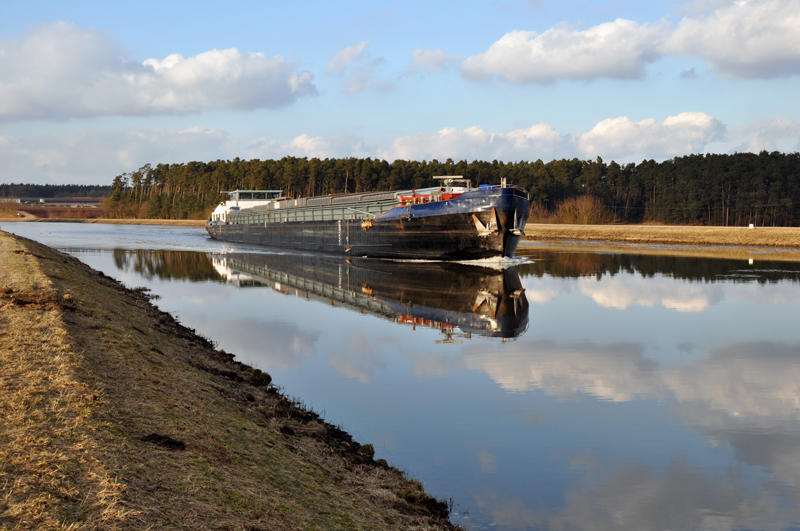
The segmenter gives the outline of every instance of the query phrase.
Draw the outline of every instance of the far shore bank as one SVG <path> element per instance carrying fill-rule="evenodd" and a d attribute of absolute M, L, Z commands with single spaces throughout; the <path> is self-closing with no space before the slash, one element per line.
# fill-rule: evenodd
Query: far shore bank
<path fill-rule="evenodd" d="M 627 244 L 717 246 L 735 246 L 800 249 L 800 227 L 758 227 L 752 229 L 745 227 L 639 225 L 577 225 L 555 224 L 527 224 L 525 228 L 526 241 L 545 242 L 549 241 L 558 242 L 570 241 L 579 242 L 601 242 Z"/>
<path fill-rule="evenodd" d="M 204 227 L 207 220 L 176 220 L 154 219 L 121 219 L 99 218 L 34 218 L 30 217 L 26 218 L 4 218 L 0 217 L 0 223 L 17 222 L 31 223 L 40 222 L 69 223 L 117 224 L 132 225 L 152 225 L 175 226 L 193 226 Z"/>

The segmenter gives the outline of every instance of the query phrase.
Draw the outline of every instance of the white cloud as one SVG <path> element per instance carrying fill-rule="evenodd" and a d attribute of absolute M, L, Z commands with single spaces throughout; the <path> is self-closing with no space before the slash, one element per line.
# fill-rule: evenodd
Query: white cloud
<path fill-rule="evenodd" d="M 526 284 L 525 294 L 530 304 L 545 304 L 559 296 L 563 291 L 557 287 L 552 285 L 539 287 L 539 283 L 523 283 Z"/>
<path fill-rule="evenodd" d="M 768 305 L 788 304 L 800 300 L 800 289 L 798 289 L 797 284 L 791 280 L 784 279 L 777 282 L 772 282 L 762 285 L 755 282 L 741 283 L 734 284 L 728 291 L 731 296 L 748 302 L 753 304 Z"/>
<path fill-rule="evenodd" d="M 351 136 L 333 137 L 313 136 L 305 132 L 286 142 L 262 137 L 242 146 L 225 131 L 195 127 L 180 131 L 152 130 L 126 131 L 78 131 L 30 138 L 0 137 L 0 181 L 103 183 L 119 173 L 130 171 L 146 163 L 166 162 L 170 163 L 240 157 L 244 158 L 277 159 L 287 156 L 317 158 L 371 157 L 389 160 L 500 160 L 506 162 L 524 160 L 547 160 L 578 157 L 592 159 L 598 155 L 621 163 L 653 158 L 657 160 L 703 151 L 708 143 L 720 139 L 726 127 L 714 118 L 703 113 L 683 113 L 660 122 L 652 119 L 633 122 L 625 117 L 604 120 L 584 134 L 563 134 L 544 123 L 506 133 L 489 132 L 482 125 L 463 129 L 448 127 L 437 131 L 399 137 L 384 145 L 367 145 L 362 138 Z M 781 148 L 800 140 L 800 125 L 792 120 L 776 119 L 756 122 L 734 130 L 737 141 L 743 143 L 739 151 Z M 530 296 L 532 302 L 549 300 L 554 294 L 533 290 Z"/>
<path fill-rule="evenodd" d="M 267 371 L 286 371 L 293 367 L 299 367 L 316 355 L 320 332 L 311 332 L 290 321 L 266 321 L 250 318 L 210 316 L 198 310 L 190 315 L 191 322 L 217 340 L 228 352 L 235 353 L 238 360 Z M 208 295 L 212 291 L 204 290 L 196 290 L 201 301 L 194 307 L 198 308 L 209 305 Z M 141 277 L 137 275 L 135 281 L 141 281 Z M 269 348 L 264 348 L 264 344 L 269 344 Z"/>
<path fill-rule="evenodd" d="M 207 108 L 248 109 L 289 105 L 302 95 L 315 93 L 312 72 L 297 70 L 294 63 L 280 56 L 269 57 L 262 53 L 241 53 L 236 49 L 212 50 L 187 58 L 175 53 L 163 59 L 148 59 L 141 63 L 130 60 L 112 34 L 91 29 L 83 29 L 65 21 L 31 30 L 22 40 L 0 40 L 0 120 L 55 119 L 109 115 L 144 115 L 198 112 Z"/>
<path fill-rule="evenodd" d="M 800 369 L 795 362 L 800 349 L 796 346 L 765 342 L 761 343 L 733 343 L 712 348 L 702 362 L 696 365 L 663 370 L 662 378 L 680 402 L 698 402 L 713 410 L 723 412 L 741 426 L 742 422 L 754 427 L 777 429 L 783 428 L 797 430 L 800 426 Z"/>
<path fill-rule="evenodd" d="M 6 143 L 0 143 L 0 182 L 108 184 L 115 175 L 133 170 L 146 164 L 187 162 L 193 160 L 214 160 L 218 158 L 232 158 L 238 155 L 240 150 L 237 142 L 229 138 L 225 131 L 201 128 L 192 128 L 177 132 L 160 130 L 138 131 L 81 131 L 23 139 L 8 137 Z"/>
<path fill-rule="evenodd" d="M 319 136 L 314 137 L 305 133 L 296 137 L 287 143 L 282 143 L 262 137 L 251 143 L 247 148 L 247 158 L 278 159 L 287 156 L 318 158 L 357 157 L 362 158 L 374 156 L 374 150 L 365 146 L 363 140 L 353 137 L 328 138 Z"/>
<path fill-rule="evenodd" d="M 725 76 L 736 78 L 768 78 L 800 74 L 800 0 L 743 0 L 725 5 L 704 16 L 685 17 L 679 24 L 668 40 L 666 49 L 673 53 L 700 57 L 709 62 L 712 69 Z"/>
<path fill-rule="evenodd" d="M 329 62 L 326 67 L 326 72 L 333 72 L 342 74 L 357 61 L 362 58 L 367 51 L 369 46 L 369 41 L 363 41 L 353 46 L 347 47 L 337 52 Z"/>
<path fill-rule="evenodd" d="M 382 58 L 373 58 L 369 52 L 370 41 L 363 41 L 353 46 L 347 47 L 337 52 L 326 66 L 326 72 L 344 78 L 345 92 L 353 94 L 365 90 L 369 84 L 377 88 L 389 88 L 390 84 L 378 81 L 372 81 L 378 70 L 386 61 Z"/>
<path fill-rule="evenodd" d="M 558 25 L 539 34 L 534 31 L 511 31 L 496 42 L 484 53 L 469 57 L 462 64 L 462 73 L 467 79 L 476 80 L 496 77 L 513 83 L 550 82 L 559 79 L 636 78 L 643 76 L 645 65 L 661 57 L 661 47 L 666 36 L 664 24 L 642 25 L 630 20 L 618 19 L 613 22 L 605 23 L 580 31 L 567 24 Z"/>
<path fill-rule="evenodd" d="M 741 0 L 693 0 L 679 7 L 678 13 L 690 13 L 695 14 L 715 10 L 733 4 Z"/>
<path fill-rule="evenodd" d="M 474 500 L 477 507 L 491 517 L 492 526 L 501 529 L 539 529 L 544 528 L 544 516 L 543 511 L 532 508 L 530 503 L 525 503 L 521 498 L 510 498 L 506 492 L 501 493 L 485 486 L 480 492 L 474 494 Z"/>
<path fill-rule="evenodd" d="M 449 65 L 459 62 L 459 57 L 439 49 L 422 49 L 418 47 L 411 51 L 413 59 L 412 65 L 430 72 L 434 72 L 442 70 Z"/>
<path fill-rule="evenodd" d="M 482 450 L 478 455 L 478 461 L 480 468 L 481 472 L 485 474 L 491 474 L 497 472 L 497 465 L 498 461 L 495 455 L 486 451 L 487 450 Z"/>
<path fill-rule="evenodd" d="M 702 112 L 685 112 L 674 116 L 670 116 L 661 123 L 652 118 L 633 123 L 627 116 L 602 120 L 590 131 L 581 135 L 578 140 L 579 149 L 588 157 L 599 156 L 630 160 L 638 158 L 668 158 L 702 151 L 709 142 L 723 139 L 726 128 L 720 121 Z"/>
<path fill-rule="evenodd" d="M 591 343 L 559 344 L 544 340 L 526 344 L 523 348 L 502 349 L 504 355 L 467 345 L 460 354 L 470 369 L 483 371 L 505 390 L 516 392 L 543 391 L 548 395 L 562 399 L 573 398 L 582 394 L 613 402 L 628 402 L 638 399 L 673 400 L 682 405 L 676 411 L 690 424 L 701 430 L 729 432 L 746 428 L 753 430 L 800 431 L 800 367 L 795 363 L 800 347 L 778 343 L 733 343 L 716 346 L 708 350 L 698 363 L 676 366 L 664 365 L 646 357 L 641 343 L 600 345 Z"/>
<path fill-rule="evenodd" d="M 618 463 L 601 471 L 590 471 L 564 493 L 565 505 L 557 509 L 537 513 L 536 528 L 602 531 L 625 530 L 653 531 L 668 529 L 721 531 L 735 529 L 758 529 L 766 531 L 777 531 L 792 528 L 800 516 L 796 503 L 796 493 L 781 484 L 781 488 L 774 488 L 775 481 L 768 476 L 738 464 L 716 467 L 707 463 L 694 461 L 695 456 L 682 455 L 666 462 L 662 468 L 635 462 L 635 458 L 620 459 Z M 768 445 L 764 450 L 773 451 Z M 766 444 L 775 442 L 767 439 Z"/>
<path fill-rule="evenodd" d="M 481 80 L 494 77 L 513 83 L 550 82 L 561 79 L 638 78 L 644 76 L 645 66 L 668 54 L 700 58 L 708 62 L 712 69 L 723 76 L 738 78 L 770 78 L 800 74 L 800 0 L 697 0 L 683 5 L 681 11 L 688 14 L 673 29 L 666 21 L 650 24 L 621 19 L 580 30 L 564 22 L 543 32 L 517 30 L 508 32 L 490 46 L 486 52 L 469 57 L 460 65 L 463 76 L 470 80 Z"/>
<path fill-rule="evenodd" d="M 435 354 L 428 352 L 421 354 L 417 351 L 404 353 L 411 359 L 413 366 L 413 373 L 416 378 L 427 377 L 433 377 L 438 378 L 455 371 L 463 368 L 463 363 L 460 359 L 445 355 Z"/>
<path fill-rule="evenodd" d="M 796 120 L 775 118 L 770 120 L 765 119 L 757 120 L 745 125 L 731 130 L 731 135 L 735 137 L 745 137 L 744 141 L 735 148 L 735 152 L 745 152 L 758 153 L 763 150 L 770 151 L 783 151 L 787 152 L 797 150 L 800 146 L 800 124 Z"/>
<path fill-rule="evenodd" d="M 491 160 L 495 159 L 508 160 L 534 160 L 538 158 L 548 159 L 558 153 L 565 147 L 567 140 L 553 128 L 546 124 L 538 124 L 529 128 L 515 131 L 505 134 L 487 132 L 482 126 L 475 126 L 464 129 L 459 129 L 452 127 L 445 128 L 433 133 L 423 133 L 397 138 L 390 148 L 378 150 L 378 155 L 388 160 L 403 159 L 409 160 L 434 159 L 444 160 L 448 158 L 472 160 L 476 159 Z"/>
<path fill-rule="evenodd" d="M 140 167 L 146 163 L 180 163 L 194 160 L 203 161 L 240 157 L 244 158 L 277 159 L 288 156 L 330 158 L 351 156 L 360 157 L 374 156 L 374 149 L 366 147 L 361 139 L 351 137 L 327 138 L 302 134 L 285 143 L 265 138 L 256 139 L 244 148 L 224 130 L 192 127 L 180 131 L 154 130 L 113 131 L 78 131 L 30 138 L 0 137 L 0 182 L 73 183 L 100 184 L 109 183 L 114 176 Z"/>
<path fill-rule="evenodd" d="M 505 390 L 519 392 L 541 389 L 549 395 L 561 398 L 572 398 L 582 392 L 606 401 L 627 402 L 639 397 L 666 397 L 666 387 L 658 378 L 657 365 L 644 357 L 642 346 L 635 344 L 616 344 L 604 346 L 588 344 L 559 345 L 546 341 L 525 344 L 524 349 L 504 349 L 503 355 L 469 346 L 464 349 L 464 360 L 469 368 L 486 372 L 493 380 Z"/>
<path fill-rule="evenodd" d="M 448 127 L 435 132 L 422 133 L 396 138 L 388 149 L 378 149 L 378 156 L 387 159 L 444 160 L 448 158 L 472 160 L 545 160 L 578 156 L 593 158 L 599 155 L 619 161 L 636 161 L 644 158 L 663 159 L 702 151 L 708 143 L 722 138 L 726 127 L 718 120 L 704 113 L 688 112 L 666 118 L 662 123 L 652 118 L 633 123 L 627 116 L 602 120 L 590 132 L 574 135 L 563 135 L 549 125 L 544 123 L 506 133 L 491 133 L 480 125 L 462 129 Z"/>
<path fill-rule="evenodd" d="M 344 377 L 362 383 L 371 383 L 371 375 L 374 370 L 386 368 L 386 364 L 383 360 L 375 351 L 375 346 L 369 337 L 359 333 L 353 332 L 347 335 L 347 350 L 329 354 L 328 359 L 335 370 Z"/>
<path fill-rule="evenodd" d="M 701 312 L 710 306 L 717 304 L 723 299 L 723 291 L 720 286 L 694 282 L 678 281 L 660 276 L 646 279 L 638 276 L 631 276 L 606 277 L 599 281 L 593 278 L 583 277 L 578 280 L 579 290 L 589 296 L 600 306 L 619 309 L 625 309 L 632 305 L 652 307 L 656 304 L 681 312 Z"/>

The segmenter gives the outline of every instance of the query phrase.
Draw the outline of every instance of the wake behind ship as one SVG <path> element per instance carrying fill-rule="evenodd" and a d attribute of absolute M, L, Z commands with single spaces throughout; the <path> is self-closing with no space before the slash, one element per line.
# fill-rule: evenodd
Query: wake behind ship
<path fill-rule="evenodd" d="M 443 184 L 438 187 L 405 191 L 344 194 L 295 199 L 282 198 L 279 190 L 237 190 L 229 193 L 230 200 L 219 205 L 206 225 L 206 230 L 213 239 L 335 254 L 401 259 L 459 260 L 513 256 L 523 232 L 529 211 L 528 192 L 515 186 L 499 185 L 482 185 L 476 189 L 471 188 L 469 181 L 459 176 L 434 177 Z"/>

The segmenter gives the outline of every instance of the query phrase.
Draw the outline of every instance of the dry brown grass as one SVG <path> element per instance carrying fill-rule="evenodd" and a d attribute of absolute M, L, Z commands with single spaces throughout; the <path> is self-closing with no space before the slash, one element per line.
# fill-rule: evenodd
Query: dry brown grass
<path fill-rule="evenodd" d="M 264 374 L 238 363 L 151 305 L 142 293 L 128 290 L 70 257 L 40 245 L 0 232 L 0 337 L 0 517 L 1 529 L 443 529 L 450 523 L 430 515 L 441 512 L 442 505 L 427 497 L 420 485 L 396 469 L 372 461 L 370 447 L 356 444 L 348 435 L 298 407 L 266 383 Z M 155 433 L 185 444 L 185 449 L 170 449 L 142 439 Z"/>
<path fill-rule="evenodd" d="M 800 247 L 800 228 L 762 228 L 687 226 L 632 225 L 562 225 L 528 224 L 525 229 L 528 240 L 550 240 L 603 241 L 646 244 L 718 245 L 764 247 Z"/>
<path fill-rule="evenodd" d="M 116 504 L 123 487 L 110 476 L 107 467 L 94 456 L 99 453 L 95 433 L 99 426 L 92 413 L 99 403 L 80 398 L 93 391 L 77 378 L 80 368 L 56 299 L 59 293 L 43 272 L 38 258 L 19 242 L 0 234 L 0 327 L 0 412 L 0 486 L 0 527 L 24 529 L 76 529 L 75 521 L 89 516 L 100 525 L 111 524 L 127 515 L 127 511 Z"/>
<path fill-rule="evenodd" d="M 0 218 L 13 218 L 17 217 L 17 212 L 18 202 L 8 199 L 0 198 Z"/>
<path fill-rule="evenodd" d="M 585 195 L 565 200 L 558 204 L 554 212 L 549 212 L 538 203 L 534 203 L 531 207 L 529 222 L 534 223 L 563 224 L 609 224 L 618 222 L 615 216 L 608 211 L 601 200 L 591 196 Z"/>

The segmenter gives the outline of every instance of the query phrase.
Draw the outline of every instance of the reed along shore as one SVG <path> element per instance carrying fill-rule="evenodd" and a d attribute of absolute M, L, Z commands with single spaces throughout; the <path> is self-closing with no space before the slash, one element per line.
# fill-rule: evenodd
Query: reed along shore
<path fill-rule="evenodd" d="M 38 243 L 0 231 L 0 529 L 228 529 L 233 530 L 454 529 L 448 520 L 448 505 L 427 495 L 420 483 L 381 460 L 375 461 L 373 446 L 356 443 L 348 434 L 294 403 L 272 385 L 270 375 L 241 363 L 152 304 L 146 291 L 128 288 L 67 255 Z"/>

